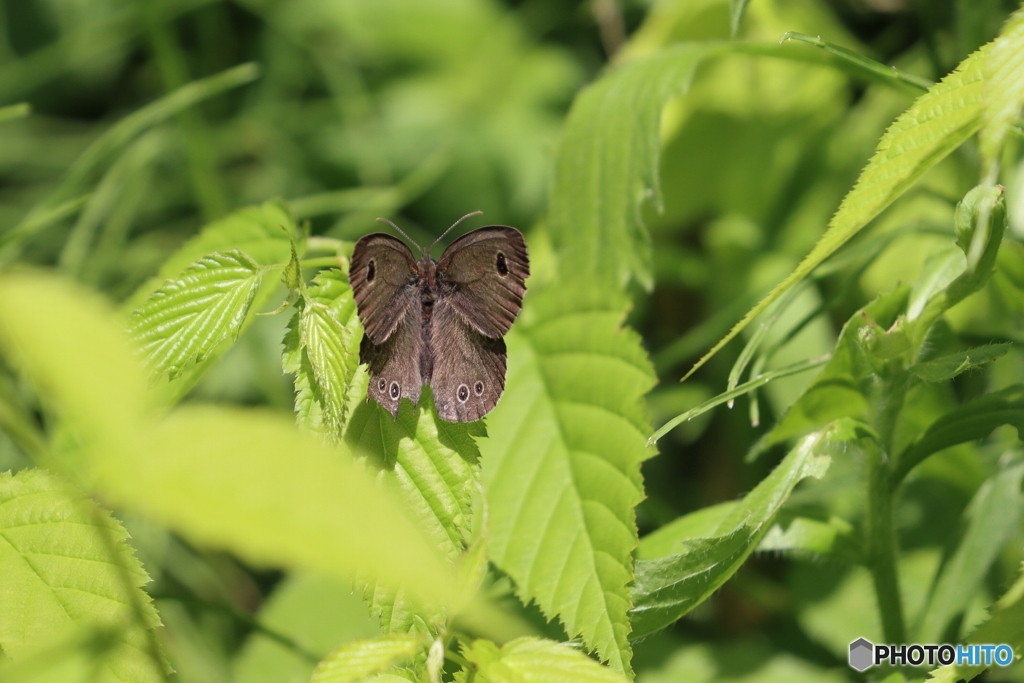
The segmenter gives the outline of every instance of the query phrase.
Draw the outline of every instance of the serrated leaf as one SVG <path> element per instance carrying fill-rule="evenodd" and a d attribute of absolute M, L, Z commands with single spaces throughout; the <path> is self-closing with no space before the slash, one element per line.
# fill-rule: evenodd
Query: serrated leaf
<path fill-rule="evenodd" d="M 354 453 L 367 456 L 379 471 L 378 478 L 386 488 L 403 500 L 417 523 L 426 531 L 431 543 L 452 568 L 469 542 L 473 517 L 472 500 L 480 485 L 479 452 L 472 437 L 482 435 L 479 423 L 448 423 L 437 418 L 429 388 L 425 386 L 417 407 L 403 398 L 397 420 L 375 402 L 365 400 L 354 410 L 347 427 L 345 441 Z M 379 614 L 384 632 L 414 631 L 436 635 L 436 625 L 445 623 L 446 611 L 441 608 L 434 610 L 414 609 L 403 596 L 384 586 L 368 585 L 367 596 L 372 611 Z"/>
<path fill-rule="evenodd" d="M 985 161 L 991 163 L 997 162 L 1006 135 L 1020 114 L 1024 103 L 1024 79 L 1022 69 L 1024 65 L 1024 11 L 1018 9 L 1005 23 L 999 35 L 992 44 L 984 64 L 985 80 L 983 92 L 984 104 L 982 115 L 982 129 L 979 135 L 979 148 Z"/>
<path fill-rule="evenodd" d="M 321 417 L 324 434 L 332 441 L 340 440 L 347 417 L 346 410 L 352 384 L 359 362 L 359 346 L 362 336 L 352 292 L 342 271 L 334 269 L 320 272 L 308 288 L 299 312 L 299 337 L 302 354 L 298 373 L 308 369 L 310 376 L 303 378 L 304 384 L 312 383 L 312 400 L 320 402 L 317 411 Z M 302 389 L 297 382 L 297 391 Z"/>
<path fill-rule="evenodd" d="M 523 602 L 535 601 L 549 618 L 559 617 L 571 637 L 582 636 L 584 643 L 618 670 L 629 672 L 628 584 L 632 579 L 632 551 L 638 542 L 633 509 L 643 496 L 640 463 L 655 452 L 645 447 L 650 428 L 642 397 L 656 381 L 637 333 L 622 328 L 621 299 L 597 291 L 574 293 L 565 285 L 531 293 L 522 318 L 508 334 L 509 368 L 504 397 L 488 419 L 489 439 L 481 443 L 491 528 L 490 546 L 491 560 L 513 578 Z"/>
<path fill-rule="evenodd" d="M 390 635 L 347 643 L 335 650 L 316 667 L 310 683 L 355 683 L 375 674 L 382 672 L 399 662 L 409 659 L 425 646 L 424 638 L 408 635 Z"/>
<path fill-rule="evenodd" d="M 981 586 L 990 567 L 1010 535 L 1018 528 L 1024 507 L 1024 498 L 1021 493 L 1021 483 L 1024 478 L 1024 463 L 1019 462 L 1000 471 L 983 484 L 971 502 L 965 514 L 968 521 L 961 542 L 942 568 L 920 622 L 916 642 L 940 642 L 951 619 L 967 608 Z"/>
<path fill-rule="evenodd" d="M 965 371 L 975 368 L 999 358 L 1006 354 L 1012 346 L 1009 342 L 978 347 L 932 360 L 912 365 L 908 370 L 921 379 L 930 382 L 939 382 L 949 380 Z"/>
<path fill-rule="evenodd" d="M 537 638 L 520 638 L 506 644 L 499 650 L 492 642 L 478 640 L 464 650 L 465 658 L 478 667 L 477 677 L 488 683 L 560 683 L 567 681 L 582 683 L 624 683 L 629 680 L 620 672 L 599 664 L 568 644 Z"/>
<path fill-rule="evenodd" d="M 0 472 L 0 598 L 0 647 L 15 662 L 60 643 L 78 629 L 109 630 L 114 636 L 112 647 L 100 656 L 101 673 L 93 680 L 126 683 L 161 681 L 167 668 L 152 632 L 160 621 L 149 597 L 141 588 L 150 579 L 126 542 L 127 534 L 120 523 L 62 481 L 40 470 L 24 470 L 16 475 Z"/>
<path fill-rule="evenodd" d="M 131 334 L 144 354 L 148 365 L 154 373 L 176 376 L 193 360 L 200 360 L 223 340 L 236 337 L 248 315 L 254 297 L 261 283 L 265 271 L 242 251 L 232 250 L 225 252 L 218 252 L 202 257 L 152 295 L 143 306 L 131 315 Z"/>
<path fill-rule="evenodd" d="M 892 479 L 894 485 L 899 483 L 913 468 L 930 455 L 951 446 L 985 437 L 998 426 L 1009 424 L 1020 430 L 1024 429 L 1024 385 L 1018 384 L 989 394 L 956 408 L 939 418 L 899 455 L 894 467 Z"/>
<path fill-rule="evenodd" d="M 614 69 L 576 97 L 564 126 L 557 154 L 547 226 L 560 259 L 559 266 L 567 280 L 584 275 L 598 286 L 617 289 L 633 277 L 649 290 L 653 285 L 651 244 L 641 218 L 641 205 L 650 199 L 660 207 L 659 170 L 661 112 L 669 97 L 686 91 L 696 68 L 710 52 L 725 50 L 724 46 L 710 43 L 677 45 Z"/>
<path fill-rule="evenodd" d="M 951 73 L 916 100 L 908 110 L 899 116 L 882 137 L 877 149 L 850 192 L 845 196 L 825 233 L 810 252 L 791 273 L 757 304 L 706 354 L 683 376 L 684 381 L 702 366 L 770 305 L 848 241 L 914 184 L 920 177 L 968 139 L 981 126 L 983 105 L 984 67 L 991 46 L 986 46 L 968 57 Z"/>
<path fill-rule="evenodd" d="M 636 563 L 636 581 L 632 589 L 634 606 L 630 613 L 634 638 L 644 637 L 671 624 L 707 598 L 735 573 L 766 532 L 775 516 L 797 483 L 806 477 L 821 478 L 830 463 L 829 453 L 836 435 L 830 428 L 804 438 L 768 476 L 722 519 L 713 535 L 702 538 L 678 540 L 683 547 L 682 552 L 654 559 L 638 559 Z"/>
<path fill-rule="evenodd" d="M 267 266 L 287 263 L 290 255 L 290 236 L 298 233 L 287 206 L 280 201 L 269 201 L 261 205 L 242 208 L 205 226 L 198 235 L 184 244 L 162 264 L 157 276 L 146 282 L 130 298 L 128 306 L 129 310 L 140 307 L 149 296 L 167 280 L 174 278 L 191 264 L 207 254 L 238 249 L 260 264 Z"/>
<path fill-rule="evenodd" d="M 1008 644 L 1015 653 L 1024 650 L 1024 577 L 1021 577 L 992 608 L 991 617 L 972 632 L 964 641 L 968 644 Z M 953 664 L 940 667 L 930 672 L 927 683 L 956 683 L 960 681 L 971 681 L 988 667 L 981 665 Z"/>

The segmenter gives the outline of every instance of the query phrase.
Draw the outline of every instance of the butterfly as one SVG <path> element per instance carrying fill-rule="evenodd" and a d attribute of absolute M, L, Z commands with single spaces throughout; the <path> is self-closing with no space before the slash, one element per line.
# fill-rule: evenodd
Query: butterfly
<path fill-rule="evenodd" d="M 365 333 L 360 348 L 360 362 L 368 365 L 370 377 L 368 395 L 396 417 L 403 397 L 417 405 L 423 385 L 430 385 L 438 415 L 450 423 L 475 421 L 491 411 L 503 393 L 506 371 L 506 348 L 503 338 L 521 310 L 529 269 L 528 249 L 520 231 L 510 226 L 492 225 L 473 230 L 451 243 L 437 262 L 420 246 L 421 258 L 417 261 L 406 243 L 387 233 L 372 233 L 357 240 L 350 264 L 349 279 Z M 456 221 L 438 240 L 462 221 L 481 212 L 473 212 Z M 401 229 L 386 219 L 378 219 L 389 223 L 415 245 Z"/>

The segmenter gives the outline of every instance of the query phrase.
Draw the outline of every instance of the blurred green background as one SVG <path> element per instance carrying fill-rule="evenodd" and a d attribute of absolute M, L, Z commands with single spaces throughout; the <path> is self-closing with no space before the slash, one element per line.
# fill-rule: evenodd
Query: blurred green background
<path fill-rule="evenodd" d="M 280 197 L 318 234 L 349 240 L 378 229 L 372 218 L 390 215 L 415 239 L 425 244 L 468 211 L 483 210 L 483 221 L 523 228 L 537 261 L 550 251 L 543 220 L 560 126 L 576 92 L 614 62 L 680 40 L 729 40 L 729 0 L 523 0 L 0 0 L 0 106 L 29 101 L 32 115 L 0 124 L 0 239 L 56 200 L 79 200 L 67 216 L 29 234 L 8 260 L 52 266 L 122 302 L 204 224 L 236 208 Z M 730 346 L 687 384 L 676 383 L 684 371 L 811 248 L 891 121 L 911 103 L 916 93 L 858 80 L 817 58 L 811 45 L 790 43 L 781 48 L 808 55 L 806 61 L 736 54 L 703 65 L 689 95 L 667 106 L 662 124 L 664 212 L 645 212 L 654 242 L 656 285 L 651 293 L 637 290 L 628 322 L 641 332 L 662 382 L 648 400 L 655 426 L 721 391 L 740 345 Z M 868 575 L 839 565 L 762 555 L 754 557 L 723 590 L 670 630 L 638 644 L 634 666 L 643 680 L 845 680 L 845 648 L 852 631 L 873 629 Z M 245 566 L 229 556 L 199 551 L 137 519 L 126 521 L 150 573 L 179 681 L 289 681 L 288 648 L 254 631 L 253 615 L 284 630 L 305 629 L 324 651 L 342 639 L 374 632 L 358 600 L 340 588 Z M 1003 0 L 752 0 L 738 37 L 772 46 L 786 30 L 816 35 L 934 81 L 995 34 L 1016 3 Z M 890 234 L 879 253 L 848 247 L 832 272 L 802 290 L 769 336 L 777 339 L 824 302 L 827 309 L 780 349 L 769 365 L 779 366 L 829 352 L 841 323 L 867 300 L 901 280 L 913 282 L 925 258 L 950 242 L 953 206 L 978 178 L 977 159 L 963 148 L 925 177 L 858 242 Z M 644 464 L 648 498 L 638 510 L 641 535 L 686 512 L 737 497 L 762 479 L 778 457 L 743 460 L 780 410 L 791 403 L 809 378 L 798 374 L 762 391 L 756 427 L 746 400 L 678 428 L 659 443 L 661 454 Z M 985 472 L 979 463 L 995 454 L 966 445 L 933 460 L 908 488 L 899 515 L 907 585 L 929 575 Z M 284 316 L 261 317 L 193 392 L 195 398 L 292 409 L 292 386 L 279 369 Z M 118 121 L 187 83 L 249 61 L 259 64 L 260 78 L 218 94 L 150 129 L 75 183 L 85 190 L 63 196 L 76 162 Z M 967 340 L 1022 339 L 1021 307 L 992 295 L 952 313 L 951 328 Z M 836 461 L 828 478 L 793 505 L 854 517 L 859 495 L 851 465 Z M 1022 355 L 1014 351 L 987 373 L 967 373 L 953 386 L 959 400 L 1022 376 Z M 988 577 L 990 597 L 1000 595 L 1016 571 L 1020 553 L 1008 551 Z M 1024 238 L 1024 207 L 1017 205 L 1016 158 L 1006 169 L 1012 234 Z M 0 432 L 0 470 L 28 464 Z"/>

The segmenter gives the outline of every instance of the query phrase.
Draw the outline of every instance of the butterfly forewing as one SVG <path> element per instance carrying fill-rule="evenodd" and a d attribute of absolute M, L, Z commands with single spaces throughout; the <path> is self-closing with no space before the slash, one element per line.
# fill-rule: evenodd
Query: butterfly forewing
<path fill-rule="evenodd" d="M 415 298 L 416 263 L 409 248 L 398 239 L 384 233 L 376 233 L 362 237 L 356 244 L 351 261 L 349 277 L 359 316 L 367 334 L 374 343 L 380 344 L 388 339 L 402 320 L 406 304 Z M 413 304 L 420 305 L 418 299 Z"/>
<path fill-rule="evenodd" d="M 471 232 L 452 243 L 445 251 L 438 265 L 437 277 L 441 295 L 447 299 L 461 318 L 476 330 L 487 337 L 496 338 L 506 334 L 522 307 L 522 299 L 526 291 L 525 280 L 529 274 L 529 261 L 525 242 L 519 230 L 505 226 L 488 226 Z"/>

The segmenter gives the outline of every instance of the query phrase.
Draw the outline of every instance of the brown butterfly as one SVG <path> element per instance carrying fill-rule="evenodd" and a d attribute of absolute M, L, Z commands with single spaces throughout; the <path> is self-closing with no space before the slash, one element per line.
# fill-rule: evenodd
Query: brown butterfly
<path fill-rule="evenodd" d="M 359 316 L 366 331 L 360 347 L 360 362 L 368 364 L 370 375 L 368 395 L 396 417 L 402 397 L 418 403 L 422 385 L 430 384 L 439 417 L 449 422 L 473 422 L 492 410 L 503 392 L 506 370 L 506 347 L 503 339 L 521 309 L 529 267 L 527 248 L 521 232 L 509 226 L 486 226 L 467 233 L 452 243 L 437 261 L 416 244 L 423 256 L 417 261 L 404 242 L 384 232 L 361 237 L 354 246 L 349 275 Z M 443 236 L 467 217 L 482 213 L 477 211 L 461 218 Z M 394 223 L 390 224 L 415 245 Z"/>

